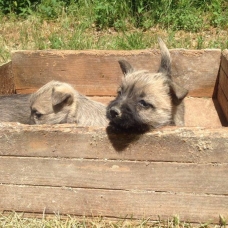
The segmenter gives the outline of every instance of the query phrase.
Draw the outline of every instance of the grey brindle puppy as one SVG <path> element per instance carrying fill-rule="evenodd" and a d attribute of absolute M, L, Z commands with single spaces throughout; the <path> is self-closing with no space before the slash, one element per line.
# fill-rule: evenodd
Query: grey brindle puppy
<path fill-rule="evenodd" d="M 107 106 L 107 117 L 110 121 L 110 124 L 123 129 L 129 129 L 148 130 L 151 128 L 157 128 L 166 125 L 171 125 L 184 126 L 184 104 L 183 99 L 187 96 L 188 91 L 173 81 L 171 75 L 171 61 L 170 54 L 164 42 L 159 37 L 159 43 L 161 51 L 161 61 L 159 69 L 157 73 L 152 73 L 146 70 L 134 70 L 132 66 L 126 60 L 118 61 L 124 74 L 121 85 L 118 90 L 118 96 Z"/>
<path fill-rule="evenodd" d="M 94 101 L 83 95 L 79 93 L 69 84 L 57 81 L 51 81 L 42 87 L 36 92 L 32 95 L 30 100 L 31 114 L 31 124 L 50 124 L 73 123 L 77 123 L 77 126 L 108 126 L 108 121 L 106 117 L 106 106 L 98 102 Z"/>

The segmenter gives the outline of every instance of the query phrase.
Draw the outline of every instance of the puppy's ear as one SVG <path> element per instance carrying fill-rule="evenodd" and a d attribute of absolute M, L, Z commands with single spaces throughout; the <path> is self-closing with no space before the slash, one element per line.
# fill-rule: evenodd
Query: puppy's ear
<path fill-rule="evenodd" d="M 125 75 L 128 73 L 130 73 L 134 71 L 133 67 L 131 65 L 128 61 L 124 60 L 120 60 L 118 61 L 122 71 L 124 74 Z"/>
<path fill-rule="evenodd" d="M 55 86 L 52 90 L 52 105 L 54 106 L 62 104 L 63 105 L 68 105 L 68 106 L 72 104 L 73 102 L 74 97 L 72 91 L 71 93 L 71 88 L 63 84 L 64 85 Z"/>
<path fill-rule="evenodd" d="M 187 95 L 188 94 L 188 90 L 182 87 L 176 83 L 172 81 L 170 83 L 170 93 L 172 97 L 174 103 L 177 104 L 181 102 Z"/>
<path fill-rule="evenodd" d="M 161 55 L 161 59 L 160 66 L 158 72 L 162 73 L 166 75 L 170 78 L 171 76 L 171 60 L 170 53 L 166 45 L 162 39 L 160 38 L 158 38 L 159 45 L 160 47 Z"/>

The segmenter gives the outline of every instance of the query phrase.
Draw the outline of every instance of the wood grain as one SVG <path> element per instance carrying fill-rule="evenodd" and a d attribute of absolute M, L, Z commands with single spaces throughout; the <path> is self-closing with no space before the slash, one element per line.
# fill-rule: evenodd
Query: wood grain
<path fill-rule="evenodd" d="M 173 162 L 146 162 L 122 161 L 118 160 L 114 161 L 94 160 L 85 160 L 42 158 L 35 158 L 1 157 L 0 162 L 0 183 L 5 184 L 21 185 L 52 186 L 58 187 L 64 186 L 78 188 L 112 189 L 133 190 L 146 190 L 158 192 L 175 192 L 204 194 L 228 195 L 228 182 L 223 180 L 227 179 L 228 168 L 228 164 L 185 164 Z"/>
<path fill-rule="evenodd" d="M 11 61 L 5 64 L 0 66 L 0 95 L 12 94 L 15 93 L 14 82 L 12 74 L 12 63 Z"/>
<path fill-rule="evenodd" d="M 115 95 L 118 86 L 123 75 L 118 64 L 118 60 L 125 59 L 129 61 L 135 69 L 146 69 L 156 73 L 158 69 L 160 61 L 160 52 L 154 49 L 152 50 L 126 51 L 104 51 L 100 50 L 86 51 L 17 51 L 12 54 L 12 59 L 13 75 L 15 79 L 15 85 L 17 93 L 30 93 L 36 90 L 51 80 L 58 80 L 70 83 L 80 92 L 87 95 L 96 96 L 111 96 Z M 219 49 L 209 50 L 193 50 L 176 49 L 170 50 L 172 58 L 172 70 L 174 80 L 188 89 L 190 96 L 205 97 L 210 97 L 212 96 L 219 68 L 221 52 Z"/>
<path fill-rule="evenodd" d="M 14 210 L 16 206 L 18 211 L 28 212 L 43 213 L 69 214 L 91 216 L 122 217 L 145 218 L 149 218 L 153 220 L 157 220 L 158 216 L 162 219 L 166 219 L 174 216 L 175 215 L 179 215 L 181 219 L 186 222 L 218 222 L 219 215 L 228 216 L 228 196 L 187 194 L 179 193 L 179 194 L 155 192 L 151 191 L 129 191 L 115 190 L 89 189 L 61 187 L 57 188 L 53 187 L 29 186 L 0 185 L 1 198 L 0 205 L 0 210 Z"/>
<path fill-rule="evenodd" d="M 228 132 L 226 128 L 187 128 L 167 127 L 152 131 L 142 135 L 134 134 L 115 133 L 109 129 L 78 128 L 74 125 L 59 125 L 47 126 L 43 125 L 37 126 L 30 126 L 5 123 L 1 123 L 0 134 L 0 155 L 5 156 L 51 157 L 77 158 L 92 159 L 101 159 L 141 161 L 159 161 L 182 162 L 211 163 L 224 163 L 228 162 Z"/>
<path fill-rule="evenodd" d="M 222 51 L 221 60 L 221 67 L 226 74 L 227 76 L 228 74 L 228 50 L 226 49 Z"/>
<path fill-rule="evenodd" d="M 206 98 L 188 97 L 184 99 L 185 105 L 185 126 L 196 127 L 210 127 L 208 128 L 215 127 L 222 127 L 226 121 L 223 115 L 221 108 L 219 107 L 217 99 Z"/>
<path fill-rule="evenodd" d="M 12 211 L 34 213 L 52 213 L 69 214 L 81 216 L 101 216 L 113 218 L 132 216 L 137 219 L 149 217 L 154 220 L 158 219 L 158 214 L 163 220 L 178 214 L 182 220 L 192 222 L 218 222 L 219 215 L 228 216 L 228 184 L 226 180 L 228 169 L 228 133 L 226 128 L 186 128 L 168 127 L 146 133 L 142 135 L 117 133 L 108 129 L 78 128 L 74 125 L 41 125 L 31 126 L 13 123 L 0 123 L 0 190 L 1 194 L 0 211 Z"/>
<path fill-rule="evenodd" d="M 219 102 L 225 116 L 227 121 L 228 121 L 228 101 L 226 96 L 223 90 L 219 84 L 218 89 L 218 93 L 217 98 Z"/>
<path fill-rule="evenodd" d="M 226 74 L 222 68 L 220 71 L 219 81 L 219 85 L 221 88 L 227 100 L 228 100 L 228 75 L 227 77 L 228 73 L 228 71 Z"/>
<path fill-rule="evenodd" d="M 218 92 L 217 94 L 218 100 L 223 111 L 227 121 L 228 121 L 228 50 L 224 50 L 222 53 L 221 61 L 221 65 L 219 75 L 219 81 Z"/>

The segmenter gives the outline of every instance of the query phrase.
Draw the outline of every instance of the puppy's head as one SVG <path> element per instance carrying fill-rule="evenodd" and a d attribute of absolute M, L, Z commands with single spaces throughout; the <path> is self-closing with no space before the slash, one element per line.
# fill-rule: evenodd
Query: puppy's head
<path fill-rule="evenodd" d="M 31 95 L 30 102 L 31 113 L 30 118 L 31 124 L 54 124 L 65 123 L 69 122 L 70 117 L 76 107 L 75 100 L 76 100 L 75 95 L 76 92 L 70 84 L 64 83 L 56 81 L 51 81 L 39 89 L 38 91 Z"/>
<path fill-rule="evenodd" d="M 173 124 L 173 105 L 178 105 L 186 95 L 187 91 L 172 81 L 171 76 L 171 63 L 169 51 L 161 39 L 159 41 L 162 57 L 160 67 L 158 73 L 151 73 L 145 70 L 135 71 L 128 61 L 123 60 L 119 61 L 120 66 L 124 74 L 121 84 L 119 88 L 117 97 L 107 106 L 107 118 L 110 120 L 110 124 L 125 129 L 136 129 L 141 131 L 145 131 L 151 128 L 157 128 L 161 126 Z"/>

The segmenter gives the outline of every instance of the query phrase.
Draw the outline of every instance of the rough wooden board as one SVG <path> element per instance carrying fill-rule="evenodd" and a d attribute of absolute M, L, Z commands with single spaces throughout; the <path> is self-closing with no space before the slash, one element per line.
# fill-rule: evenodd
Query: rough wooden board
<path fill-rule="evenodd" d="M 0 183 L 4 184 L 42 186 L 60 187 L 63 186 L 78 188 L 88 188 L 118 190 L 148 190 L 158 192 L 188 193 L 203 194 L 228 195 L 228 182 L 223 180 L 227 179 L 228 168 L 228 164 L 187 164 L 172 162 L 147 162 L 133 161 L 87 160 L 63 159 L 43 158 L 1 157 L 0 162 Z"/>
<path fill-rule="evenodd" d="M 97 216 L 116 217 L 121 217 L 132 216 L 136 218 L 143 218 L 158 219 L 158 215 L 162 219 L 166 219 L 174 216 L 175 215 L 179 215 L 182 220 L 192 222 L 218 222 L 219 215 L 228 216 L 228 197 L 224 196 L 188 194 L 179 194 L 143 191 L 130 191 L 114 190 L 69 188 L 65 187 L 59 188 L 35 186 L 24 186 L 0 185 L 1 198 L 0 205 L 0 210 L 12 210 L 28 212 L 35 212 L 40 213 L 45 212 L 49 213 Z"/>
<path fill-rule="evenodd" d="M 7 94 L 13 94 L 15 91 L 14 86 L 14 82 L 12 74 L 12 63 L 11 61 L 5 64 L 0 66 L 0 94 L 4 95 Z"/>
<path fill-rule="evenodd" d="M 172 75 L 180 85 L 184 85 L 189 91 L 189 96 L 200 97 L 212 97 L 216 80 L 218 74 L 221 56 L 221 50 L 217 49 L 195 50 L 176 49 L 171 51 L 172 63 Z"/>
<path fill-rule="evenodd" d="M 17 93 L 29 93 L 34 91 L 46 83 L 53 79 L 69 82 L 78 90 L 84 94 L 89 95 L 95 95 L 112 96 L 116 94 L 116 90 L 119 84 L 122 73 L 117 61 L 120 59 L 126 59 L 137 69 L 147 69 L 153 72 L 158 70 L 160 59 L 160 52 L 156 50 L 122 51 L 108 51 L 95 50 L 91 51 L 17 51 L 12 54 L 13 70 L 13 75 L 15 79 L 15 84 Z M 189 89 L 192 96 L 202 96 L 211 97 L 213 93 L 215 83 L 218 73 L 220 61 L 221 50 L 217 49 L 211 50 L 191 50 L 178 49 L 170 51 L 173 61 L 173 76 L 175 81 Z"/>
<path fill-rule="evenodd" d="M 221 67 L 226 74 L 227 76 L 228 74 L 228 49 L 226 49 L 222 51 L 221 62 Z"/>
<path fill-rule="evenodd" d="M 227 121 L 228 121 L 228 101 L 225 95 L 223 90 L 219 84 L 218 89 L 218 93 L 217 97 L 221 107 L 225 116 Z"/>
<path fill-rule="evenodd" d="M 226 128 L 213 128 L 209 129 L 201 128 L 187 128 L 167 127 L 152 131 L 142 135 L 113 133 L 110 129 L 76 128 L 74 124 L 68 125 L 59 125 L 47 126 L 43 125 L 37 126 L 32 126 L 4 123 L 0 123 L 0 155 L 5 156 L 51 157 L 79 158 L 102 159 L 120 159 L 144 161 L 160 161 L 208 163 L 228 163 L 228 132 Z"/>
<path fill-rule="evenodd" d="M 54 213 L 93 216 L 118 217 L 133 216 L 138 219 L 145 218 L 158 219 L 158 214 L 162 220 L 178 214 L 182 220 L 192 222 L 218 222 L 219 215 L 228 216 L 228 202 L 226 177 L 228 166 L 228 133 L 226 128 L 184 128 L 168 127 L 147 133 L 138 138 L 133 134 L 118 134 L 108 131 L 108 137 L 104 129 L 82 128 L 76 128 L 75 125 L 29 126 L 18 124 L 0 123 L 0 152 L 1 156 L 0 163 L 0 189 L 1 195 L 0 210 L 21 211 L 31 213 Z"/>
<path fill-rule="evenodd" d="M 185 125 L 188 126 L 197 127 L 195 126 L 202 127 L 221 127 L 226 122 L 223 114 L 220 108 L 216 99 L 207 98 L 203 98 L 189 97 L 185 99 Z"/>
<path fill-rule="evenodd" d="M 220 70 L 219 79 L 219 85 L 223 91 L 224 94 L 227 100 L 228 100 L 228 71 L 226 74 L 223 69 Z"/>
<path fill-rule="evenodd" d="M 228 122 L 228 50 L 224 50 L 222 53 L 221 60 L 221 64 L 219 72 L 219 78 L 217 88 L 217 99 L 222 109 L 227 122 Z"/>

